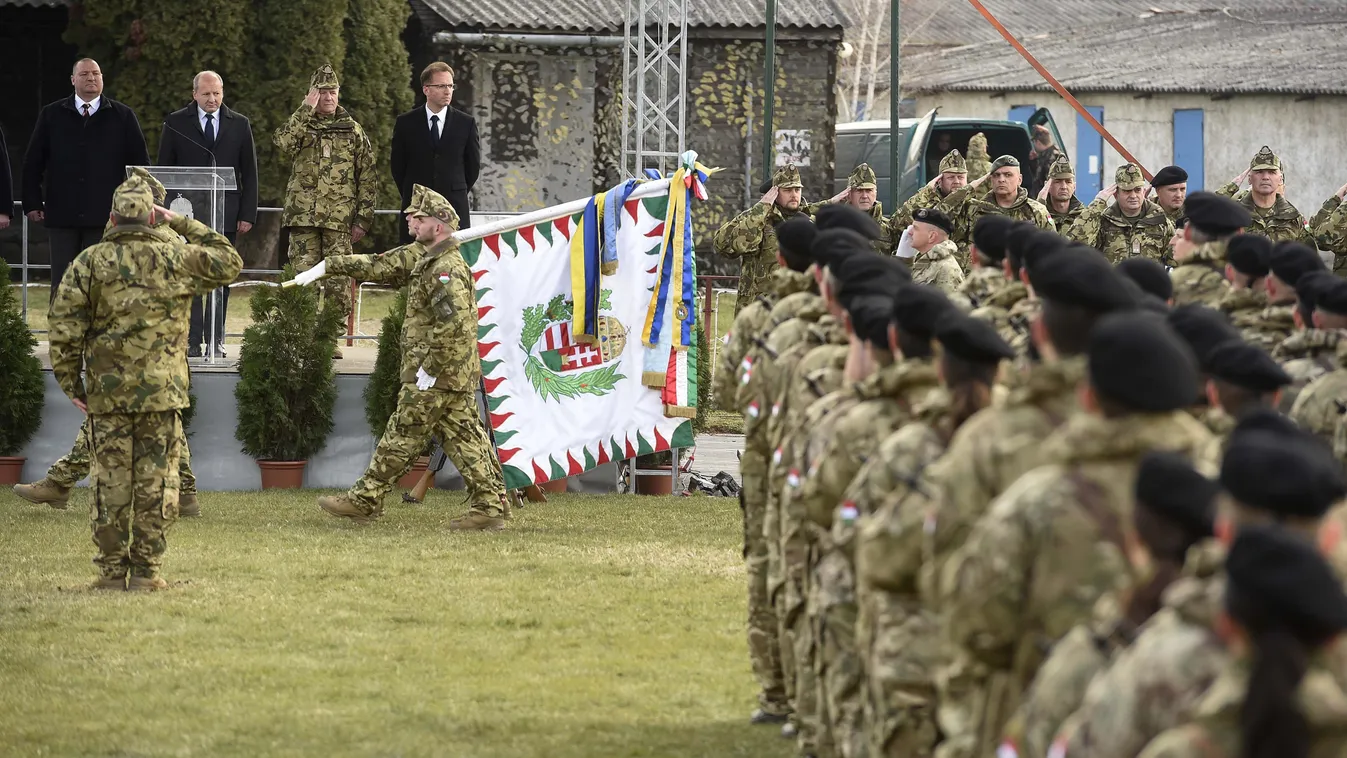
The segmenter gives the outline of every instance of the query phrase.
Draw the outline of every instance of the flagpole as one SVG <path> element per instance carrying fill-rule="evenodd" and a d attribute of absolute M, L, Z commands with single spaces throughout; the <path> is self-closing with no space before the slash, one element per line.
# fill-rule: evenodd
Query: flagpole
<path fill-rule="evenodd" d="M 587 197 L 581 199 L 486 224 L 455 232 L 452 238 L 460 244 L 492 235 L 565 217 L 584 210 L 591 199 Z M 664 194 L 669 190 L 671 179 L 665 178 L 644 182 L 638 185 L 628 198 L 629 201 Z"/>

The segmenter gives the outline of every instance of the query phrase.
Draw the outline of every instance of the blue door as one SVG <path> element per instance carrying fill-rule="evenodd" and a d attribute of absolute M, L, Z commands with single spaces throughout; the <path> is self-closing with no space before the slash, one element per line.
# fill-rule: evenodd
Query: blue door
<path fill-rule="evenodd" d="M 1204 111 L 1200 109 L 1174 110 L 1173 119 L 1173 163 L 1188 172 L 1187 192 L 1201 191 L 1204 187 Z"/>
<path fill-rule="evenodd" d="M 1091 203 L 1102 188 L 1103 138 L 1083 116 L 1077 114 L 1076 136 L 1077 152 L 1074 163 L 1077 184 L 1076 197 L 1085 204 Z M 1104 123 L 1104 108 L 1099 106 L 1085 106 L 1086 111 L 1103 126 Z"/>
<path fill-rule="evenodd" d="M 1016 121 L 1027 124 L 1037 110 L 1037 105 L 1017 105 L 1013 106 L 1009 109 L 1008 120 L 1012 121 Z"/>

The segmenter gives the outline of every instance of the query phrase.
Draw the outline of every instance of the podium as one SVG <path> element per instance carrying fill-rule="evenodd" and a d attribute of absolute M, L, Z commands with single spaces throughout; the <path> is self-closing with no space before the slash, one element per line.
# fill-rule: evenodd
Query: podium
<path fill-rule="evenodd" d="M 200 221 L 221 234 L 231 231 L 224 228 L 225 192 L 238 190 L 234 167 L 153 166 L 127 167 L 128 178 L 134 168 L 143 168 L 164 185 L 166 192 L 165 206 L 172 212 Z M 223 287 L 208 294 L 202 328 L 206 339 L 206 348 L 202 362 L 206 364 L 216 364 L 216 349 L 224 344 L 224 332 L 216 333 L 216 314 L 223 306 Z"/>

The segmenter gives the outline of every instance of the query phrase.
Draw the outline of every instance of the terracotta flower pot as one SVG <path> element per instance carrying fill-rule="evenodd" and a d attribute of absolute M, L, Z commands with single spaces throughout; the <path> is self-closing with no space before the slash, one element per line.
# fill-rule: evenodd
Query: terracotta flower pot
<path fill-rule="evenodd" d="M 24 457 L 18 457 L 0 456 L 0 484 L 5 485 L 11 485 L 20 483 L 22 472 L 26 458 Z"/>
<path fill-rule="evenodd" d="M 421 456 L 414 461 L 410 470 L 398 480 L 397 485 L 400 489 L 411 489 L 415 487 L 424 473 L 428 469 L 430 458 L 429 456 Z"/>
<path fill-rule="evenodd" d="M 635 478 L 635 492 L 639 495 L 671 495 L 673 491 L 673 483 L 669 465 L 657 465 L 637 470 Z M 660 472 L 658 473 L 645 473 L 647 472 Z"/>
<path fill-rule="evenodd" d="M 298 489 L 302 487 L 304 470 L 307 461 L 266 461 L 258 460 L 257 464 L 261 472 L 262 489 Z"/>
<path fill-rule="evenodd" d="M 545 493 L 565 493 L 567 489 L 568 478 L 562 478 L 541 483 L 538 485 Z"/>

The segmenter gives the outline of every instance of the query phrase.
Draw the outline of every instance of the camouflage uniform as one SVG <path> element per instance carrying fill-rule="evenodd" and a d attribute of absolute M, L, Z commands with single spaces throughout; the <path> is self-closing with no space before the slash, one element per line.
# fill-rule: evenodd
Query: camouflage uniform
<path fill-rule="evenodd" d="M 1260 328 L 1263 338 L 1273 342 L 1274 347 L 1297 331 L 1294 319 L 1295 303 L 1284 304 L 1268 305 L 1259 316 Z"/>
<path fill-rule="evenodd" d="M 1296 331 L 1275 347 L 1271 354 L 1293 380 L 1291 384 L 1283 389 L 1279 410 L 1289 412 L 1299 394 L 1310 382 L 1336 369 L 1338 346 L 1346 332 L 1339 330 L 1306 329 Z"/>
<path fill-rule="evenodd" d="M 817 456 L 811 454 L 811 465 L 797 495 L 812 524 L 806 527 L 817 537 L 810 608 L 819 629 L 821 683 L 831 731 L 843 758 L 867 754 L 863 721 L 862 660 L 856 645 L 856 608 L 853 545 L 857 504 L 843 498 L 868 457 L 890 433 L 902 426 L 934 394 L 942 394 L 934 364 L 928 360 L 907 359 L 883 368 L 855 388 L 856 403 L 840 406 L 811 436 L 808 445 L 823 443 Z"/>
<path fill-rule="evenodd" d="M 1192 303 L 1198 303 L 1216 308 L 1229 291 L 1229 284 L 1225 277 L 1226 255 L 1227 244 L 1221 240 L 1199 244 L 1186 259 L 1179 261 L 1171 273 L 1173 289 L 1173 304 L 1177 306 Z"/>
<path fill-rule="evenodd" d="M 948 295 L 956 294 L 964 282 L 963 270 L 956 259 L 958 248 L 952 241 L 946 240 L 937 244 L 927 251 L 916 253 L 910 262 L 912 281 L 917 284 L 927 284 L 938 288 Z"/>
<path fill-rule="evenodd" d="M 999 497 L 950 562 L 951 576 L 947 622 L 950 640 L 967 656 L 987 667 L 989 673 L 979 691 L 980 705 L 963 727 L 949 733 L 952 752 L 980 756 L 993 754 L 1003 728 L 1051 645 L 1078 623 L 1090 620 L 1098 599 L 1125 589 L 1135 580 L 1122 543 L 1123 523 L 1131 518 L 1136 463 L 1150 450 L 1176 450 L 1198 461 L 1212 439 L 1206 429 L 1182 411 L 1108 418 L 1078 414 L 1044 444 L 1044 457 L 1055 462 L 1030 471 Z"/>
<path fill-rule="evenodd" d="M 1266 291 L 1261 287 L 1255 288 L 1231 288 L 1227 289 L 1217 304 L 1217 309 L 1227 316 L 1231 323 L 1240 330 L 1244 340 L 1261 348 L 1270 353 L 1277 347 L 1285 336 L 1279 332 L 1266 329 L 1261 317 L 1267 306 Z"/>
<path fill-rule="evenodd" d="M 1021 186 L 1016 198 L 1009 207 L 1000 207 L 992 194 L 966 186 L 949 194 L 940 206 L 954 221 L 955 231 L 951 237 L 959 247 L 961 260 L 966 261 L 968 248 L 972 242 L 972 232 L 977 219 L 984 215 L 992 214 L 1001 215 L 1017 220 L 1031 222 L 1043 230 L 1056 231 L 1051 216 L 1043 205 L 1029 198 L 1028 192 Z"/>
<path fill-rule="evenodd" d="M 864 211 L 876 224 L 880 231 L 880 237 L 870 243 L 876 252 L 886 255 L 892 255 L 897 245 L 898 237 L 893 235 L 884 215 L 882 203 L 877 200 L 868 211 Z M 875 173 L 867 163 L 860 163 L 851 173 L 848 178 L 848 189 L 866 189 L 877 190 L 877 181 Z M 812 217 L 821 208 L 832 201 L 823 201 L 804 206 L 801 210 Z"/>
<path fill-rule="evenodd" d="M 1173 225 L 1158 204 L 1143 199 L 1141 209 L 1136 217 L 1127 217 L 1116 203 L 1097 213 L 1087 212 L 1082 214 L 1077 222 L 1062 232 L 1065 236 L 1104 252 L 1111 262 L 1116 263 L 1125 258 L 1143 256 L 1162 262 L 1169 257 L 1170 243 L 1174 233 Z M 1135 165 L 1127 164 L 1118 169 L 1115 175 L 1118 189 L 1123 190 L 1141 188 L 1144 184 L 1143 176 Z"/>
<path fill-rule="evenodd" d="M 1300 427 L 1318 436 L 1328 444 L 1333 445 L 1339 424 L 1344 417 L 1343 407 L 1347 407 L 1347 345 L 1340 345 L 1336 357 L 1336 369 L 1310 382 L 1298 395 L 1288 414 Z"/>
<path fill-rule="evenodd" d="M 769 276 L 776 266 L 778 248 L 774 226 L 798 213 L 784 211 L 780 206 L 756 203 L 753 207 L 739 214 L 715 232 L 713 240 L 715 252 L 726 257 L 740 259 L 740 276 L 736 306 L 736 315 L 769 287 Z M 791 164 L 776 171 L 773 182 L 775 188 L 802 188 L 798 170 Z"/>
<path fill-rule="evenodd" d="M 986 321 L 994 326 L 1002 338 L 1016 350 L 1017 356 L 1024 357 L 1029 346 L 1028 336 L 1029 332 L 1028 326 L 1035 313 L 1037 301 L 1028 298 L 1028 289 L 1021 281 L 1002 279 L 1003 285 L 991 293 L 981 305 L 969 314 L 973 317 Z"/>
<path fill-rule="evenodd" d="M 766 336 L 768 320 L 772 308 L 778 300 L 794 293 L 811 290 L 816 285 L 812 275 L 782 268 L 772 272 L 772 290 L 760 296 L 752 303 L 737 314 L 721 351 L 713 385 L 714 394 L 727 407 L 742 412 L 743 408 L 734 405 L 744 369 L 743 362 L 747 358 L 755 340 Z"/>
<path fill-rule="evenodd" d="M 1281 195 L 1277 195 L 1273 206 L 1267 209 L 1259 208 L 1255 203 L 1251 192 L 1241 193 L 1239 185 L 1231 182 L 1220 187 L 1215 193 L 1229 197 L 1244 206 L 1252 216 L 1252 223 L 1245 229 L 1245 233 L 1267 237 L 1275 242 L 1290 240 L 1296 241 L 1316 250 L 1316 241 L 1304 216 Z M 1280 159 L 1265 145 L 1250 162 L 1250 170 L 1281 170 Z"/>
<path fill-rule="evenodd" d="M 955 292 L 950 293 L 950 300 L 966 312 L 971 312 L 985 305 L 994 294 L 1005 288 L 1008 283 L 1000 267 L 978 265 L 971 268 Z"/>
<path fill-rule="evenodd" d="M 970 138 L 967 159 L 968 182 L 973 182 L 990 173 L 991 161 L 987 149 L 986 135 L 979 131 Z"/>
<path fill-rule="evenodd" d="M 288 259 L 298 272 L 306 271 L 329 256 L 352 254 L 351 228 L 356 225 L 367 231 L 372 227 L 377 190 L 374 150 L 363 129 L 339 105 L 333 115 L 321 115 L 311 106 L 303 103 L 275 134 L 273 140 L 281 155 L 291 163 L 282 222 L 289 232 Z M 350 281 L 333 277 L 323 282 L 323 290 L 327 297 L 335 299 L 349 316 L 351 310 Z M 312 89 L 334 89 L 339 85 L 331 66 L 325 64 L 311 78 Z"/>
<path fill-rule="evenodd" d="M 1333 271 L 1343 276 L 1343 271 L 1347 264 L 1347 208 L 1335 194 L 1326 201 L 1321 209 L 1309 223 L 1319 249 L 1330 251 L 1335 255 Z"/>
<path fill-rule="evenodd" d="M 890 251 L 895 250 L 903 232 L 913 221 L 914 213 L 923 208 L 939 208 L 946 197 L 938 186 L 934 187 L 928 185 L 923 187 L 898 208 L 896 212 L 890 217 L 886 226 L 888 235 L 893 245 Z M 941 159 L 939 166 L 939 174 L 968 174 L 966 162 L 957 150 L 953 150 Z"/>
<path fill-rule="evenodd" d="M 50 351 L 55 377 L 68 396 L 88 403 L 90 447 L 94 458 L 93 539 L 100 552 L 94 561 L 104 579 L 114 581 L 128 574 L 141 579 L 157 579 L 166 546 L 165 533 L 177 517 L 182 409 L 189 406 L 186 332 L 192 298 L 233 281 L 243 262 L 226 238 L 198 221 L 179 216 L 169 221 L 169 228 L 186 238 L 187 244 L 166 241 L 162 233 L 142 223 L 125 222 L 104 235 L 103 241 L 83 251 L 67 270 L 50 312 Z M 154 197 L 143 179 L 132 176 L 114 192 L 113 209 L 121 218 L 149 220 Z"/>
<path fill-rule="evenodd" d="M 416 241 L 381 254 L 336 256 L 327 259 L 327 275 L 359 277 L 363 280 L 409 288 L 401 343 L 403 351 L 398 404 L 363 476 L 351 487 L 346 496 L 365 517 L 382 516 L 382 499 L 435 434 L 462 474 L 468 494 L 470 512 L 491 518 L 502 518 L 505 491 L 500 464 L 482 426 L 475 397 L 482 376 L 477 351 L 478 309 L 470 270 L 451 237 L 428 248 Z M 407 214 L 433 217 L 456 229 L 459 219 L 447 199 L 420 185 L 415 185 Z M 435 378 L 435 385 L 423 391 L 416 385 L 418 369 Z"/>
<path fill-rule="evenodd" d="M 1044 203 L 1057 229 L 1064 234 L 1072 227 L 1086 209 L 1086 205 L 1073 195 L 1068 200 L 1067 209 L 1063 212 L 1058 212 L 1050 199 Z M 1050 181 L 1054 179 L 1075 179 L 1074 170 L 1066 156 L 1061 156 L 1049 167 L 1047 178 Z"/>

